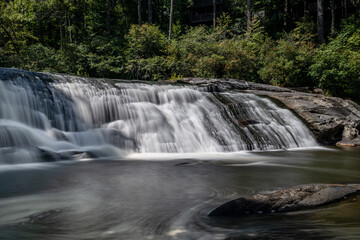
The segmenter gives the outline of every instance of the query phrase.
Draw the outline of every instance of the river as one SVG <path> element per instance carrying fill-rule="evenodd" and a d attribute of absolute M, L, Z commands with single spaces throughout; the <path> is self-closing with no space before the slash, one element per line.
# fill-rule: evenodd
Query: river
<path fill-rule="evenodd" d="M 343 202 L 318 209 L 282 214 L 261 215 L 236 219 L 218 218 L 211 218 L 206 215 L 222 203 L 241 196 L 309 183 L 358 183 L 360 179 L 360 149 L 346 150 L 317 148 L 309 150 L 279 151 L 251 153 L 247 152 L 185 155 L 175 154 L 139 154 L 120 160 L 71 161 L 64 162 L 27 164 L 0 166 L 0 239 L 167 239 L 322 239 L 357 239 L 360 235 L 360 197 L 343 200 Z M 32 219 L 31 217 L 51 211 L 49 216 Z"/>

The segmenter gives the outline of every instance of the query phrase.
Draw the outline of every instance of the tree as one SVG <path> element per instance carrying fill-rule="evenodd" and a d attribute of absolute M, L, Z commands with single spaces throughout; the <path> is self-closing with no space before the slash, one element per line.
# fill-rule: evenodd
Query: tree
<path fill-rule="evenodd" d="M 170 0 L 170 11 L 169 26 L 169 39 L 171 39 L 172 30 L 173 16 L 173 7 L 174 3 L 173 1 L 175 0 Z"/>
<path fill-rule="evenodd" d="M 109 36 L 110 34 L 110 0 L 107 0 L 107 30 Z"/>
<path fill-rule="evenodd" d="M 331 35 L 334 35 L 335 33 L 335 18 L 336 20 L 335 11 L 335 2 L 334 0 L 330 0 L 331 14 Z"/>
<path fill-rule="evenodd" d="M 324 41 L 324 17 L 323 4 L 323 0 L 317 0 L 317 22 L 318 38 L 320 43 L 323 43 Z"/>
<path fill-rule="evenodd" d="M 138 23 L 140 27 L 142 23 L 141 14 L 141 0 L 138 0 Z"/>
<path fill-rule="evenodd" d="M 284 5 L 284 27 L 286 30 L 287 26 L 288 11 L 288 0 L 285 0 Z"/>
<path fill-rule="evenodd" d="M 249 31 L 251 28 L 252 15 L 251 11 L 252 7 L 252 3 L 251 0 L 247 0 L 247 30 Z"/>
<path fill-rule="evenodd" d="M 148 0 L 148 20 L 149 24 L 152 24 L 152 0 Z"/>
<path fill-rule="evenodd" d="M 216 0 L 213 0 L 213 28 L 217 27 L 216 26 Z"/>

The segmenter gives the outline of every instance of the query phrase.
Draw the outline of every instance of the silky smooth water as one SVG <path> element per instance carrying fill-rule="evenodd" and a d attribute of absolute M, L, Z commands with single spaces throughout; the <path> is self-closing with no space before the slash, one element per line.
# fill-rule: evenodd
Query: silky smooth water
<path fill-rule="evenodd" d="M 203 88 L 158 84 L 124 82 L 102 79 L 88 79 L 64 75 L 40 74 L 10 69 L 0 69 L 0 164 L 6 164 L 86 158 L 118 158 L 133 153 L 194 153 L 217 152 L 233 152 L 247 150 L 267 150 L 312 147 L 317 146 L 315 139 L 305 125 L 291 111 L 279 107 L 268 99 L 251 94 L 236 92 L 210 92 Z"/>
<path fill-rule="evenodd" d="M 0 166 L 0 239 L 120 239 L 207 239 L 348 239 L 357 240 L 360 235 L 360 197 L 347 199 L 339 203 L 316 209 L 283 214 L 262 215 L 233 219 L 207 217 L 210 211 L 224 202 L 246 195 L 309 183 L 360 183 L 360 149 L 350 151 L 313 149 L 313 150 L 221 154 L 215 155 L 198 155 L 196 159 L 191 159 L 187 156 L 174 154 L 167 160 L 161 155 L 162 161 L 155 161 L 156 156 L 136 155 L 130 159 L 99 161 L 44 163 Z M 30 221 L 29 216 L 50 210 L 58 211 L 49 216 L 36 221 Z"/>

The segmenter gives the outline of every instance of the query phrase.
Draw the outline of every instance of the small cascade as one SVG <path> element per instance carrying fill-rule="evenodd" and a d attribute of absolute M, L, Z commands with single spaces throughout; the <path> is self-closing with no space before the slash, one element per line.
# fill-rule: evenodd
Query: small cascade
<path fill-rule="evenodd" d="M 239 93 L 212 93 L 193 87 L 128 82 L 100 79 L 90 79 L 63 75 L 34 73 L 12 69 L 0 69 L 0 163 L 35 162 L 45 158 L 45 161 L 71 158 L 79 155 L 93 158 L 104 157 L 118 158 L 128 152 L 151 153 L 172 153 L 229 152 L 248 150 L 266 150 L 315 146 L 316 142 L 311 133 L 302 122 L 288 110 L 280 108 L 268 99 L 249 94 Z"/>

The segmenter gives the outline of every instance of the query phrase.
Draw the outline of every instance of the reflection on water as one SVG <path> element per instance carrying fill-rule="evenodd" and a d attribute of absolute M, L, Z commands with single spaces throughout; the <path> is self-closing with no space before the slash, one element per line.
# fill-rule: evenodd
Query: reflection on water
<path fill-rule="evenodd" d="M 303 150 L 253 153 L 224 155 L 211 158 L 184 156 L 177 157 L 173 154 L 174 161 L 155 161 L 154 156 L 150 157 L 152 161 L 140 161 L 136 155 L 126 161 L 101 161 L 53 163 L 32 165 L 0 166 L 0 239 L 211 239 L 357 239 L 360 235 L 360 197 L 349 198 L 343 202 L 315 210 L 232 219 L 208 218 L 207 213 L 220 204 L 243 195 L 249 195 L 257 192 L 310 183 L 360 183 L 360 151 Z"/>

